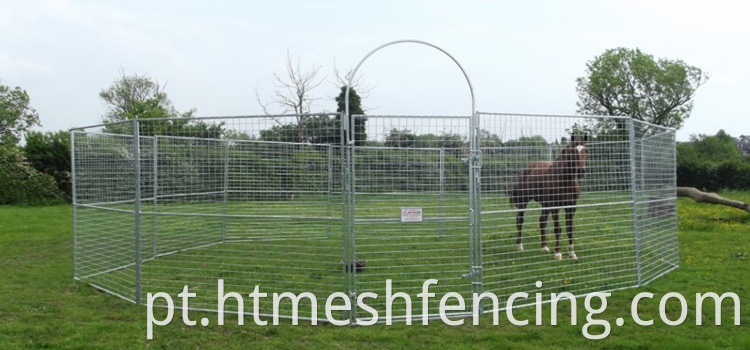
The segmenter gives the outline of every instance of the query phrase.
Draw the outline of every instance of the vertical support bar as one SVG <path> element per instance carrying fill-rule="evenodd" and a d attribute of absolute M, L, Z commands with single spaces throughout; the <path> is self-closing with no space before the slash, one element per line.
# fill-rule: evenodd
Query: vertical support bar
<path fill-rule="evenodd" d="M 327 205 L 328 213 L 327 211 L 328 219 L 327 236 L 330 238 L 332 231 L 332 206 L 333 184 L 333 145 L 328 144 L 328 186 L 327 201 Z"/>
<path fill-rule="evenodd" d="M 483 293 L 483 275 L 481 217 L 481 175 L 482 159 L 479 135 L 480 135 L 479 116 L 478 112 L 474 111 L 470 121 L 471 126 L 470 129 L 469 190 L 470 210 L 470 255 L 471 263 L 472 287 L 473 297 Z M 473 310 L 480 315 L 484 313 L 484 303 L 481 299 L 478 306 L 479 310 Z"/>
<path fill-rule="evenodd" d="M 224 148 L 223 157 L 224 161 L 223 172 L 223 193 L 222 222 L 222 234 L 221 239 L 222 243 L 226 243 L 227 227 L 228 201 L 229 179 L 229 139 L 224 141 Z"/>
<path fill-rule="evenodd" d="M 640 189 L 642 195 L 647 193 L 647 189 L 645 179 L 646 167 L 645 158 L 646 160 L 645 153 L 644 145 L 645 143 L 645 139 L 641 139 L 639 142 L 639 150 L 640 158 L 639 156 L 640 164 L 640 171 L 639 176 L 641 188 Z M 648 198 L 645 199 L 648 200 Z"/>
<path fill-rule="evenodd" d="M 154 213 L 152 217 L 152 249 L 153 257 L 156 257 L 157 253 L 157 224 L 158 202 L 158 158 L 158 136 L 154 136 L 153 141 L 153 168 L 152 172 L 153 180 L 153 211 Z"/>
<path fill-rule="evenodd" d="M 342 121 L 341 138 L 342 190 L 342 258 L 343 292 L 349 297 L 352 309 L 348 316 L 352 325 L 356 324 L 357 316 L 356 300 L 357 296 L 356 287 L 356 268 L 355 228 L 354 185 L 354 159 L 353 150 L 354 144 L 350 138 L 350 134 L 349 129 L 354 127 L 348 115 L 341 113 L 340 117 Z"/>
<path fill-rule="evenodd" d="M 548 144 L 547 147 L 547 161 L 554 161 L 553 154 L 553 145 Z"/>
<path fill-rule="evenodd" d="M 135 287 L 135 301 L 137 305 L 141 305 L 141 275 L 142 269 L 141 262 L 141 163 L 140 146 L 139 123 L 139 119 L 133 119 L 133 135 L 134 171 L 135 184 L 134 195 L 135 242 L 135 272 L 136 276 Z"/>
<path fill-rule="evenodd" d="M 69 135 L 70 139 L 70 146 L 71 152 L 70 156 L 71 168 L 71 198 L 73 209 L 73 259 L 73 271 L 74 279 L 78 279 L 78 242 L 77 238 L 78 234 L 78 228 L 77 224 L 78 220 L 77 213 L 76 169 L 75 154 L 75 135 L 76 131 L 71 130 Z"/>
<path fill-rule="evenodd" d="M 631 184 L 632 207 L 635 254 L 637 273 L 637 284 L 640 288 L 641 284 L 641 272 L 640 239 L 639 224 L 637 188 L 636 178 L 637 176 L 636 158 L 635 137 L 636 137 L 634 127 L 635 129 L 634 119 L 628 118 L 629 136 Z"/>
<path fill-rule="evenodd" d="M 440 221 L 439 222 L 439 233 L 444 235 L 444 227 L 443 222 L 445 218 L 444 211 L 444 203 L 445 181 L 445 149 L 441 147 L 439 157 L 439 195 L 438 200 Z"/>
<path fill-rule="evenodd" d="M 679 242 L 678 227 L 677 204 L 677 185 L 676 187 L 677 170 L 676 133 L 677 132 L 672 128 L 670 142 L 671 140 L 670 149 L 673 154 L 671 167 L 673 171 L 673 175 L 671 185 L 673 189 L 672 193 L 673 197 L 673 207 L 671 212 L 673 217 L 673 225 L 674 243 L 673 247 L 675 254 L 674 266 L 678 268 L 680 263 L 679 254 Z"/>

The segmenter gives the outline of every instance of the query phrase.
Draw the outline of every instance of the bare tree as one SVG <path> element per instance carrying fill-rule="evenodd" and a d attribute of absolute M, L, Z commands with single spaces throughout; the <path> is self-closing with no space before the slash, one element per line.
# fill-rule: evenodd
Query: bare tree
<path fill-rule="evenodd" d="M 305 114 L 310 113 L 312 104 L 316 101 L 321 99 L 316 97 L 312 94 L 312 90 L 321 85 L 325 78 L 317 79 L 322 66 L 313 66 L 308 70 L 302 70 L 300 62 L 300 57 L 294 60 L 288 51 L 285 66 L 285 74 L 280 76 L 277 72 L 273 74 L 275 82 L 274 85 L 276 89 L 272 98 L 268 101 L 264 102 L 256 90 L 256 100 L 266 114 L 273 114 L 269 112 L 269 105 L 274 104 L 281 108 L 283 113 Z"/>
<path fill-rule="evenodd" d="M 301 142 L 306 139 L 306 131 L 304 127 L 306 117 L 305 114 L 311 113 L 311 108 L 315 101 L 321 100 L 311 92 L 316 88 L 320 86 L 326 77 L 318 78 L 321 66 L 313 66 L 305 71 L 301 67 L 300 58 L 293 59 L 288 50 L 285 65 L 285 71 L 283 75 L 276 73 L 273 74 L 275 82 L 274 85 L 276 89 L 272 98 L 268 101 L 263 101 L 256 89 L 256 100 L 265 114 L 269 115 L 274 114 L 268 111 L 271 104 L 281 107 L 282 113 L 292 113 L 297 115 L 297 125 L 299 141 Z M 280 124 L 276 119 L 276 123 Z"/>
<path fill-rule="evenodd" d="M 352 79 L 352 84 L 351 88 L 357 91 L 361 100 L 369 97 L 371 92 L 377 85 L 373 86 L 368 84 L 364 79 L 362 70 Z M 353 72 L 351 71 L 354 69 L 350 69 L 344 74 L 339 70 L 334 59 L 334 71 L 335 81 L 330 82 L 335 86 L 337 90 L 343 86 L 347 86 L 349 77 Z M 361 106 L 367 110 L 378 109 L 367 106 Z M 334 99 L 335 95 L 330 98 Z"/>

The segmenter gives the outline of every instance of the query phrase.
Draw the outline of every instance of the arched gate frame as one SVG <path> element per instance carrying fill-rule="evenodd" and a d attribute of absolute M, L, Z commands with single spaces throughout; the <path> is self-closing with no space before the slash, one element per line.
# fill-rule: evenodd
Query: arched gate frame
<path fill-rule="evenodd" d="M 467 201 L 458 211 L 464 210 L 464 217 L 448 218 L 443 211 L 436 221 L 441 222 L 457 220 L 459 224 L 456 228 L 458 235 L 468 229 L 468 259 L 464 262 L 468 272 L 461 275 L 461 284 L 444 286 L 448 288 L 459 287 L 459 294 L 470 292 L 469 296 L 482 293 L 482 245 L 480 221 L 480 199 L 479 190 L 481 174 L 481 154 L 479 142 L 479 120 L 476 107 L 474 90 L 468 75 L 458 60 L 445 50 L 433 44 L 417 40 L 400 40 L 381 45 L 365 55 L 349 75 L 345 95 L 345 112 L 342 125 L 344 136 L 344 188 L 343 193 L 344 201 L 343 214 L 344 244 L 344 260 L 346 264 L 355 265 L 362 250 L 357 248 L 358 236 L 358 229 L 367 225 L 368 217 L 357 213 L 358 194 L 357 179 L 363 172 L 358 173 L 357 166 L 358 153 L 363 149 L 356 145 L 357 136 L 355 132 L 355 125 L 357 118 L 379 119 L 398 118 L 385 116 L 365 116 L 349 115 L 349 97 L 353 79 L 364 62 L 375 53 L 387 47 L 400 44 L 416 44 L 431 47 L 443 53 L 457 65 L 467 82 L 471 99 L 471 112 L 468 116 L 458 117 L 410 117 L 418 119 L 432 119 L 441 123 L 447 120 L 459 120 L 459 124 L 469 122 L 464 134 L 469 141 L 469 148 L 460 150 L 452 149 L 452 151 L 468 153 L 462 159 L 468 168 L 468 176 L 466 180 L 469 189 L 465 194 Z M 356 271 L 345 275 L 345 293 L 354 301 L 362 291 L 358 284 Z M 432 151 L 439 154 L 440 178 L 444 178 L 445 148 L 441 147 Z M 403 210 L 419 209 L 419 222 L 426 218 L 422 218 L 423 207 L 416 208 L 402 208 L 402 223 L 403 219 Z M 440 209 L 448 204 L 442 202 L 430 209 Z M 357 308 L 350 315 L 353 322 L 357 319 Z M 470 315 L 471 312 L 460 312 L 453 315 L 460 316 Z M 464 285 L 468 288 L 461 293 L 460 285 Z M 438 317 L 437 312 L 430 312 L 431 317 Z M 383 231 L 387 229 L 372 228 L 376 231 Z M 442 197 L 444 189 L 439 190 Z M 445 292 L 457 292 L 449 289 Z M 376 226 L 379 220 L 375 217 Z"/>

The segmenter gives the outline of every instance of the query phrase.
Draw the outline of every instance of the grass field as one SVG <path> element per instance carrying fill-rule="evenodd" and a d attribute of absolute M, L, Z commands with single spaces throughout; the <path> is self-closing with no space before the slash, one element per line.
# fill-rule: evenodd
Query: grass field
<path fill-rule="evenodd" d="M 396 324 L 392 326 L 382 324 L 369 327 L 338 327 L 330 325 L 310 325 L 292 326 L 290 321 L 282 320 L 281 325 L 261 327 L 253 324 L 251 316 L 242 327 L 232 315 L 225 326 L 216 326 L 216 314 L 191 312 L 192 320 L 208 317 L 212 325 L 190 327 L 182 324 L 179 311 L 170 325 L 155 328 L 155 340 L 146 341 L 146 309 L 98 291 L 85 284 L 73 280 L 71 207 L 0 207 L 0 349 L 51 348 L 269 348 L 349 349 L 412 348 L 448 349 L 463 348 L 529 349 L 750 349 L 750 317 L 744 311 L 740 326 L 733 326 L 732 305 L 725 300 L 722 310 L 722 326 L 713 325 L 713 302 L 706 302 L 703 314 L 704 326 L 695 326 L 695 293 L 718 292 L 735 292 L 745 303 L 750 294 L 750 240 L 750 215 L 734 209 L 694 203 L 680 198 L 679 205 L 680 268 L 642 288 L 617 291 L 609 298 L 607 311 L 594 318 L 607 320 L 613 325 L 610 337 L 596 341 L 585 339 L 581 333 L 587 312 L 580 299 L 578 309 L 578 325 L 572 326 L 565 317 L 570 314 L 567 306 L 559 309 L 559 326 L 549 326 L 549 307 L 544 307 L 544 326 L 513 327 L 504 316 L 500 316 L 500 325 L 494 327 L 490 316 L 482 316 L 480 325 L 447 326 L 438 320 L 428 326 Z M 689 311 L 683 326 L 669 327 L 659 319 L 658 300 L 667 292 L 679 292 L 687 298 Z M 655 293 L 655 300 L 642 300 L 638 311 L 643 319 L 655 319 L 653 327 L 638 326 L 630 317 L 630 301 L 634 295 L 643 291 Z M 527 308 L 515 311 L 515 318 L 535 321 L 535 309 Z M 667 306 L 667 315 L 674 320 L 679 316 L 678 303 L 673 299 Z M 724 193 L 729 197 L 750 202 L 750 193 Z M 617 317 L 626 319 L 623 327 L 614 326 Z M 157 309 L 157 318 L 162 318 L 166 312 Z M 598 333 L 600 328 L 593 327 L 592 333 Z"/>

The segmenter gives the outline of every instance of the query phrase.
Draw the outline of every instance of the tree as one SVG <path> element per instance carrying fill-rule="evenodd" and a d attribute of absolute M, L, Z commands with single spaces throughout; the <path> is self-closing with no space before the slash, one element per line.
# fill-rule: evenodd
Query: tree
<path fill-rule="evenodd" d="M 128 120 L 137 119 L 141 120 L 139 133 L 144 136 L 161 135 L 186 136 L 208 138 L 219 138 L 223 133 L 223 123 L 211 124 L 201 121 L 195 122 L 188 119 L 195 114 L 195 109 L 191 109 L 185 112 L 180 112 L 175 108 L 165 92 L 165 87 L 158 82 L 145 75 L 126 75 L 123 71 L 120 77 L 108 88 L 101 91 L 99 96 L 105 103 L 107 111 L 103 119 L 104 124 L 111 124 Z M 118 133 L 132 133 L 131 125 L 109 125 L 105 128 L 105 132 Z M 168 120 L 161 119 L 172 118 Z"/>
<path fill-rule="evenodd" d="M 317 76 L 322 66 L 312 66 L 309 70 L 303 71 L 300 65 L 300 59 L 294 60 L 288 51 L 285 66 L 286 70 L 285 75 L 273 74 L 276 88 L 272 102 L 281 108 L 284 113 L 305 114 L 310 113 L 312 104 L 319 99 L 312 94 L 312 90 L 316 88 L 323 82 L 324 78 L 318 79 Z M 256 91 L 256 99 L 266 114 L 272 114 L 268 112 L 268 103 L 263 103 Z"/>
<path fill-rule="evenodd" d="M 20 149 L 11 145 L 0 145 L 0 205 L 58 204 L 62 202 L 64 197 L 52 177 L 37 170 L 29 164 Z"/>
<path fill-rule="evenodd" d="M 303 140 L 307 138 L 307 131 L 304 127 L 306 117 L 304 114 L 310 113 L 312 104 L 319 99 L 312 94 L 312 90 L 318 87 L 325 80 L 317 77 L 320 70 L 321 66 L 313 66 L 308 70 L 302 70 L 299 57 L 296 62 L 292 59 L 291 55 L 288 51 L 285 65 L 286 71 L 284 76 L 274 73 L 275 84 L 276 90 L 270 102 L 275 104 L 282 109 L 282 113 L 292 113 L 297 115 L 297 120 L 296 125 L 298 138 L 297 142 L 304 142 Z M 262 100 L 256 90 L 256 100 L 263 110 L 265 114 L 274 114 L 269 112 L 269 103 Z"/>
<path fill-rule="evenodd" d="M 367 119 L 364 117 L 359 117 L 353 119 L 355 138 L 355 145 L 363 145 L 367 139 L 366 124 Z M 365 113 L 361 105 L 361 99 L 356 90 L 352 87 L 349 92 L 349 120 L 352 120 L 351 116 L 356 115 L 364 115 Z M 335 99 L 337 103 L 337 113 L 344 113 L 345 111 L 346 86 L 341 86 L 340 93 Z M 337 122 L 336 125 L 340 127 L 340 117 L 336 117 Z"/>
<path fill-rule="evenodd" d="M 340 130 L 338 127 L 338 118 L 332 118 L 326 115 L 318 115 L 314 116 L 308 116 L 298 123 L 279 124 L 267 129 L 260 131 L 260 140 L 266 141 L 283 142 L 296 142 L 316 144 L 338 144 L 340 139 Z M 306 131 L 300 140 L 299 130 L 304 130 Z"/>
<path fill-rule="evenodd" d="M 400 129 L 392 128 L 385 136 L 384 146 L 389 147 L 408 148 L 412 147 L 416 147 L 417 140 L 417 136 L 410 130 L 405 128 Z"/>
<path fill-rule="evenodd" d="M 708 75 L 698 68 L 687 64 L 680 60 L 672 60 L 661 58 L 657 60 L 637 49 L 616 48 L 608 50 L 586 63 L 586 75 L 576 79 L 579 100 L 577 104 L 579 114 L 586 114 L 620 116 L 627 116 L 654 124 L 670 127 L 679 128 L 690 115 L 693 105 L 692 100 L 697 89 L 707 81 Z M 622 129 L 623 125 L 619 124 L 617 129 Z"/>
<path fill-rule="evenodd" d="M 25 135 L 25 143 L 23 150 L 29 163 L 37 170 L 53 177 L 60 190 L 70 197 L 72 193 L 71 180 L 70 145 L 70 133 L 66 131 L 46 132 L 30 132 Z"/>
<path fill-rule="evenodd" d="M 106 105 L 107 111 L 103 119 L 105 123 L 117 122 L 136 118 L 141 119 L 166 118 L 184 116 L 175 109 L 164 90 L 164 86 L 147 76 L 138 74 L 130 75 L 121 72 L 121 77 L 114 82 L 110 87 L 101 91 L 99 95 Z M 192 110 L 186 113 L 192 115 Z"/>
<path fill-rule="evenodd" d="M 586 76 L 576 79 L 579 99 L 577 112 L 581 114 L 592 114 L 618 116 L 627 116 L 654 124 L 668 127 L 679 128 L 690 115 L 696 90 L 708 80 L 709 76 L 699 68 L 687 64 L 680 60 L 660 59 L 656 60 L 650 55 L 643 53 L 638 49 L 617 48 L 608 50 L 587 63 Z M 743 206 L 714 194 L 708 194 L 691 187 L 677 187 L 677 195 L 691 198 L 696 201 L 727 205 L 750 211 L 747 203 Z M 614 137 L 624 137 L 625 124 L 618 119 L 615 123 Z M 612 123 L 607 120 L 602 123 Z"/>
<path fill-rule="evenodd" d="M 23 132 L 27 131 L 29 128 L 40 124 L 39 117 L 35 109 L 30 106 L 30 98 L 26 91 L 18 87 L 12 89 L 8 86 L 0 84 L 0 145 L 13 145 L 17 144 Z"/>
<path fill-rule="evenodd" d="M 701 135 L 692 135 L 690 142 L 678 144 L 677 147 L 678 157 L 680 161 L 719 162 L 726 161 L 739 161 L 742 156 L 740 150 L 737 146 L 737 140 L 722 129 L 715 136 Z"/>

